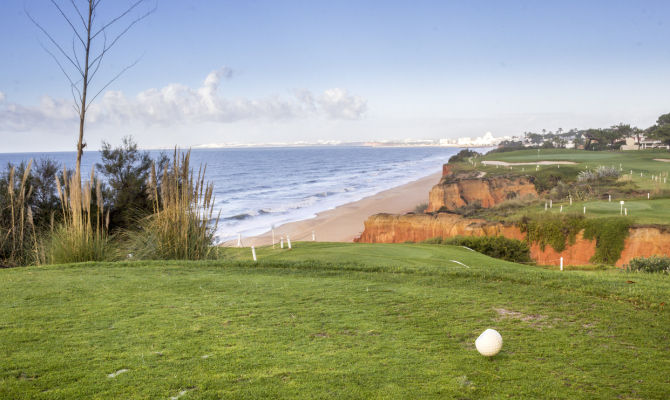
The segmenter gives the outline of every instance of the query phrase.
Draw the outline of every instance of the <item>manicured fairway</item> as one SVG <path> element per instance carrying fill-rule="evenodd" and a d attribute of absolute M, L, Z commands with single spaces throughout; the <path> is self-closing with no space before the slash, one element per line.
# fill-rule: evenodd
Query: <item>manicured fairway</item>
<path fill-rule="evenodd" d="M 424 245 L 377 245 L 295 243 L 294 250 L 258 249 L 259 263 L 250 263 L 250 249 L 227 249 L 223 261 L 105 263 L 24 268 L 0 270 L 0 398 L 72 399 L 77 398 L 168 398 L 181 394 L 180 399 L 249 398 L 481 398 L 663 399 L 670 393 L 670 311 L 661 304 L 670 302 L 670 277 L 630 274 L 617 271 L 561 272 L 501 262 L 461 248 Z M 490 360 L 478 355 L 473 344 L 478 334 L 490 326 L 499 330 L 505 339 L 502 353 Z"/>
<path fill-rule="evenodd" d="M 559 161 L 571 161 L 579 164 L 575 166 L 561 166 L 562 170 L 568 168 L 577 170 L 592 169 L 602 165 L 621 168 L 623 174 L 629 174 L 633 170 L 632 179 L 641 189 L 656 190 L 670 190 L 670 163 L 657 161 L 654 159 L 670 158 L 670 152 L 661 150 L 623 151 L 592 151 L 557 149 L 541 149 L 540 151 L 534 150 L 526 150 L 488 154 L 482 159 L 512 162 Z M 532 166 L 517 166 L 512 168 L 517 171 L 523 168 L 531 174 L 533 170 Z M 652 175 L 661 175 L 668 178 L 664 184 L 662 179 L 656 181 L 652 181 Z M 541 166 L 540 169 L 558 169 L 558 166 Z M 477 167 L 483 170 L 487 169 L 493 171 L 494 167 Z"/>
<path fill-rule="evenodd" d="M 624 200 L 623 208 L 625 208 L 628 216 L 634 223 L 641 224 L 662 224 L 667 225 L 670 221 L 670 200 L 669 198 L 645 200 L 647 199 Z M 610 202 L 604 200 L 581 202 L 574 202 L 571 206 L 568 201 L 558 202 L 553 202 L 553 207 L 546 211 L 553 213 L 559 213 L 563 205 L 563 213 L 572 213 L 583 214 L 585 206 L 586 208 L 586 217 L 609 217 L 620 216 L 622 208 L 619 202 L 621 198 L 615 198 Z M 544 203 L 533 207 L 530 211 L 537 212 L 544 212 Z"/>

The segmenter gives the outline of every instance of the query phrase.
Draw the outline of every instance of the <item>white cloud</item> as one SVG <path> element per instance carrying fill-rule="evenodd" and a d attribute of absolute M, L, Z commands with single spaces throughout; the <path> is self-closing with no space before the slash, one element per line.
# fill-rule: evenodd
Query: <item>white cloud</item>
<path fill-rule="evenodd" d="M 4 102 L 4 101 L 6 97 L 4 93 L 2 92 L 0 92 L 0 103 Z"/>
<path fill-rule="evenodd" d="M 87 122 L 93 126 L 100 124 L 141 125 L 167 125 L 200 123 L 204 122 L 227 123 L 245 120 L 275 121 L 315 117 L 325 117 L 331 119 L 355 120 L 362 118 L 367 108 L 366 100 L 358 96 L 350 95 L 345 89 L 333 88 L 316 95 L 305 89 L 286 96 L 275 95 L 257 99 L 225 97 L 220 94 L 220 87 L 222 80 L 232 78 L 234 72 L 228 68 L 221 68 L 208 74 L 200 87 L 194 88 L 185 85 L 174 83 L 161 88 L 153 88 L 145 90 L 133 97 L 128 97 L 121 91 L 108 91 L 89 108 Z M 39 106 L 26 106 L 4 103 L 0 106 L 0 130 L 6 131 L 25 130 L 38 127 L 50 127 L 77 120 L 77 114 L 73 109 L 71 101 L 44 96 Z M 1 93 L 0 102 L 5 98 Z"/>
<path fill-rule="evenodd" d="M 322 96 L 318 99 L 318 103 L 328 116 L 333 119 L 360 119 L 367 109 L 367 102 L 362 98 L 358 96 L 352 96 L 348 94 L 346 90 L 338 88 L 326 90 Z"/>

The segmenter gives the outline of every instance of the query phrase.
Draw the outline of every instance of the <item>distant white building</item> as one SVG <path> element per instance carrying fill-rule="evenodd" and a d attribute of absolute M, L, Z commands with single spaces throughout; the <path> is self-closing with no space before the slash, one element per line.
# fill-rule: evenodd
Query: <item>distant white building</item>
<path fill-rule="evenodd" d="M 487 132 L 482 136 L 473 138 L 469 137 L 462 137 L 455 139 L 440 139 L 438 143 L 442 146 L 467 147 L 490 147 L 495 146 L 506 138 L 495 138 L 491 132 Z"/>
<path fill-rule="evenodd" d="M 670 149 L 670 146 L 664 144 L 659 140 L 648 139 L 641 135 L 639 143 L 636 136 L 628 137 L 625 140 L 625 144 L 621 146 L 621 150 L 631 150 L 654 149 Z"/>

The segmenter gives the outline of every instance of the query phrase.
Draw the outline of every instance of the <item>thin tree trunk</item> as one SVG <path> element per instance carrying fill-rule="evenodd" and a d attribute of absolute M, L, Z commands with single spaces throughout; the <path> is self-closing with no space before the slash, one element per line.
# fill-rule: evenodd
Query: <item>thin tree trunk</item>
<path fill-rule="evenodd" d="M 93 0 L 89 0 L 89 7 L 87 29 L 87 40 L 85 50 L 84 75 L 83 78 L 82 96 L 80 112 L 80 117 L 79 138 L 77 146 L 77 152 L 76 171 L 75 171 L 77 182 L 80 182 L 81 174 L 81 161 L 84 145 L 83 141 L 85 120 L 88 81 L 89 65 L 89 60 L 91 37 L 91 23 L 93 11 Z"/>

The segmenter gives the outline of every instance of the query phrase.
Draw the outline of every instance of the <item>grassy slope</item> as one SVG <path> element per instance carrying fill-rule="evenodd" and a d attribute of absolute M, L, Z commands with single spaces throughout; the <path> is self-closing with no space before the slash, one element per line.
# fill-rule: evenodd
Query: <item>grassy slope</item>
<path fill-rule="evenodd" d="M 515 166 L 511 169 L 501 167 L 477 165 L 476 169 L 491 175 L 496 175 L 512 173 L 528 175 L 556 174 L 573 177 L 586 168 L 594 168 L 600 165 L 621 167 L 624 174 L 630 175 L 632 169 L 632 182 L 639 190 L 657 193 L 656 199 L 652 193 L 652 200 L 648 201 L 645 194 L 636 198 L 628 196 L 614 196 L 611 203 L 600 201 L 574 202 L 571 207 L 568 201 L 554 201 L 554 207 L 550 212 L 559 212 L 560 206 L 564 206 L 563 212 L 583 213 L 583 206 L 587 207 L 587 217 L 619 216 L 619 201 L 624 199 L 632 221 L 637 224 L 670 224 L 670 198 L 657 198 L 668 194 L 670 190 L 670 178 L 664 183 L 651 180 L 651 175 L 670 174 L 670 163 L 654 161 L 655 158 L 670 158 L 670 152 L 662 151 L 597 152 L 578 150 L 552 149 L 542 149 L 538 155 L 537 150 L 527 150 L 502 153 L 492 153 L 484 156 L 482 160 L 494 160 L 510 162 L 561 161 L 576 161 L 578 165 L 541 166 L 538 173 L 533 166 Z M 544 201 L 538 204 L 508 212 L 503 219 L 513 221 L 525 215 L 544 211 Z M 492 219 L 501 219 L 497 210 L 481 210 L 480 217 Z"/>
<path fill-rule="evenodd" d="M 592 151 L 557 149 L 542 149 L 539 153 L 535 150 L 526 150 L 501 153 L 492 153 L 483 157 L 484 160 L 493 160 L 513 162 L 558 161 L 571 161 L 579 164 L 578 170 L 594 168 L 601 165 L 619 167 L 623 168 L 623 173 L 628 174 L 633 170 L 633 182 L 643 189 L 652 189 L 658 187 L 665 189 L 670 189 L 670 178 L 665 185 L 659 185 L 651 181 L 650 176 L 670 172 L 670 163 L 657 161 L 653 159 L 662 158 L 670 159 L 670 152 L 666 151 L 647 150 L 643 151 L 618 151 L 614 152 L 604 151 Z M 517 166 L 512 169 L 517 172 L 523 167 L 527 173 L 533 174 L 534 166 Z M 540 169 L 557 169 L 557 166 L 541 166 Z M 563 170 L 571 166 L 562 165 Z M 492 170 L 496 167 L 485 167 Z M 643 176 L 639 177 L 642 171 Z"/>
<path fill-rule="evenodd" d="M 224 260 L 208 262 L 154 262 L 108 263 L 24 268 L 0 271 L 0 398 L 168 398 L 188 389 L 181 399 L 235 397 L 258 398 L 608 398 L 666 398 L 670 390 L 669 310 L 659 304 L 670 300 L 670 277 L 614 272 L 561 272 L 501 262 L 458 247 L 419 245 L 314 244 L 298 242 L 293 250 L 258 249 L 259 264 L 249 263 L 249 249 L 228 249 Z M 472 342 L 487 326 L 500 330 L 505 342 L 502 353 L 490 361 L 478 355 Z M 112 379 L 106 375 L 121 369 L 129 370 Z M 501 316 L 495 309 L 507 309 L 507 316 Z M 448 260 L 462 261 L 469 269 Z"/>

